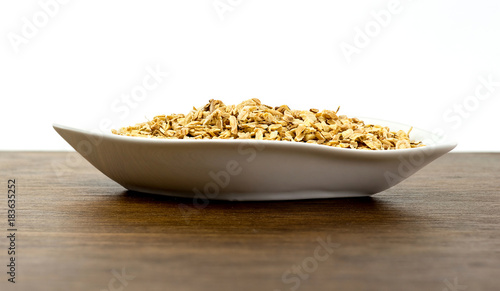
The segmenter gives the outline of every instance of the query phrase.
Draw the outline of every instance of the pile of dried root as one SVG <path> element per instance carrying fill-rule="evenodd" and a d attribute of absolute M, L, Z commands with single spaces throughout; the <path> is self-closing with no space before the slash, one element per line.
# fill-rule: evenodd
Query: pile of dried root
<path fill-rule="evenodd" d="M 285 105 L 274 107 L 262 104 L 258 99 L 254 98 L 235 105 L 226 105 L 219 100 L 210 100 L 208 104 L 198 109 L 194 108 L 186 115 L 182 114 L 162 115 L 156 116 L 150 121 L 112 131 L 114 134 L 128 136 L 171 139 L 248 139 L 305 142 L 343 148 L 377 150 L 405 149 L 423 146 L 421 142 L 411 141 L 409 137 L 410 132 L 399 131 L 393 132 L 387 127 L 378 125 L 366 124 L 357 118 L 349 118 L 344 115 L 337 115 L 338 111 L 310 109 L 306 111 L 300 110 L 293 110 Z"/>

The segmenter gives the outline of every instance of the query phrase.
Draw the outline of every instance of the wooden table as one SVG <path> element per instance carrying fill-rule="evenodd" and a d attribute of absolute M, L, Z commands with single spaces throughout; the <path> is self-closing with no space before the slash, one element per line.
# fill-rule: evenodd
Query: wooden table
<path fill-rule="evenodd" d="M 389 190 L 369 198 L 274 202 L 230 203 L 213 201 L 206 208 L 194 209 L 191 200 L 128 192 L 99 172 L 75 153 L 55 152 L 0 152 L 1 225 L 0 254 L 0 290 L 299 290 L 500 290 L 500 154 L 448 154 L 434 162 L 407 180 Z M 7 218 L 7 179 L 15 179 L 16 191 L 16 284 L 8 283 L 9 245 Z"/>

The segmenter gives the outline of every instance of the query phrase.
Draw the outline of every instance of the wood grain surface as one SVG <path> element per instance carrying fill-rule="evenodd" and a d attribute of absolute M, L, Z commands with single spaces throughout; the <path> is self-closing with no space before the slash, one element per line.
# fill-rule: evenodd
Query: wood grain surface
<path fill-rule="evenodd" d="M 0 152 L 0 281 L 0 290 L 279 290 L 500 290 L 500 154 L 447 154 L 397 186 L 370 198 L 241 203 L 212 201 L 203 207 L 194 208 L 192 200 L 129 192 L 106 177 L 74 152 Z M 7 185 L 8 179 L 16 179 L 16 284 L 8 282 Z"/>

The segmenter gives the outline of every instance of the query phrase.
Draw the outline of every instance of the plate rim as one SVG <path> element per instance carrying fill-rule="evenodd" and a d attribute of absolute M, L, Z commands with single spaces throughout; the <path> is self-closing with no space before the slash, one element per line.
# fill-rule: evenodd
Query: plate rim
<path fill-rule="evenodd" d="M 424 129 L 413 127 L 413 129 L 424 133 L 434 140 L 439 140 L 434 144 L 426 145 L 421 147 L 406 149 L 384 150 L 365 150 L 345 148 L 341 148 L 309 143 L 300 142 L 284 141 L 245 139 L 164 139 L 137 137 L 123 136 L 96 130 L 89 130 L 65 125 L 58 123 L 53 123 L 52 127 L 61 135 L 58 130 L 78 132 L 87 135 L 115 140 L 120 142 L 131 143 L 158 144 L 184 144 L 188 143 L 199 144 L 262 144 L 266 146 L 277 147 L 285 146 L 286 147 L 302 147 L 303 149 L 314 150 L 329 151 L 346 154 L 365 155 L 395 155 L 413 152 L 435 150 L 446 150 L 451 151 L 459 144 L 455 141 L 450 139 L 441 140 L 436 134 Z M 410 127 L 412 126 L 400 123 L 381 119 L 366 117 L 357 117 L 367 124 L 374 124 L 380 122 L 383 127 L 385 122 L 400 127 Z"/>

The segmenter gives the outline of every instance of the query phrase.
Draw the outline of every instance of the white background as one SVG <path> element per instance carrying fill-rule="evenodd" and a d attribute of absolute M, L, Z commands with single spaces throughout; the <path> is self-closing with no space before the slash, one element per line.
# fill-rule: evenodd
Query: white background
<path fill-rule="evenodd" d="M 26 1 L 2 1 L 0 5 L 0 119 L 3 129 L 0 139 L 0 150 L 58 150 L 71 148 L 51 129 L 54 122 L 92 129 L 112 127 L 140 122 L 159 114 L 186 113 L 194 106 L 202 106 L 211 98 L 220 99 L 227 104 L 234 104 L 255 96 L 271 106 L 287 104 L 296 109 L 335 109 L 340 105 L 342 114 L 391 120 L 430 130 L 440 131 L 460 142 L 457 151 L 500 151 L 500 140 L 498 114 L 500 107 L 500 86 L 478 89 L 489 98 L 478 99 L 475 92 L 482 78 L 500 82 L 500 1 L 432 1 L 428 0 L 376 1 L 276 1 L 249 0 L 157 1 L 68 1 L 63 5 L 54 0 Z M 124 101 L 123 96 L 131 95 L 148 75 L 148 68 L 158 68 L 171 74 L 161 79 L 156 88 L 147 91 L 140 102 Z M 361 39 L 368 25 L 370 35 L 347 59 L 340 46 L 355 46 L 355 39 Z M 377 24 L 375 15 L 382 15 L 383 25 Z M 34 31 L 27 29 L 26 21 L 36 26 Z M 388 12 L 388 5 L 395 5 L 397 12 Z"/>

